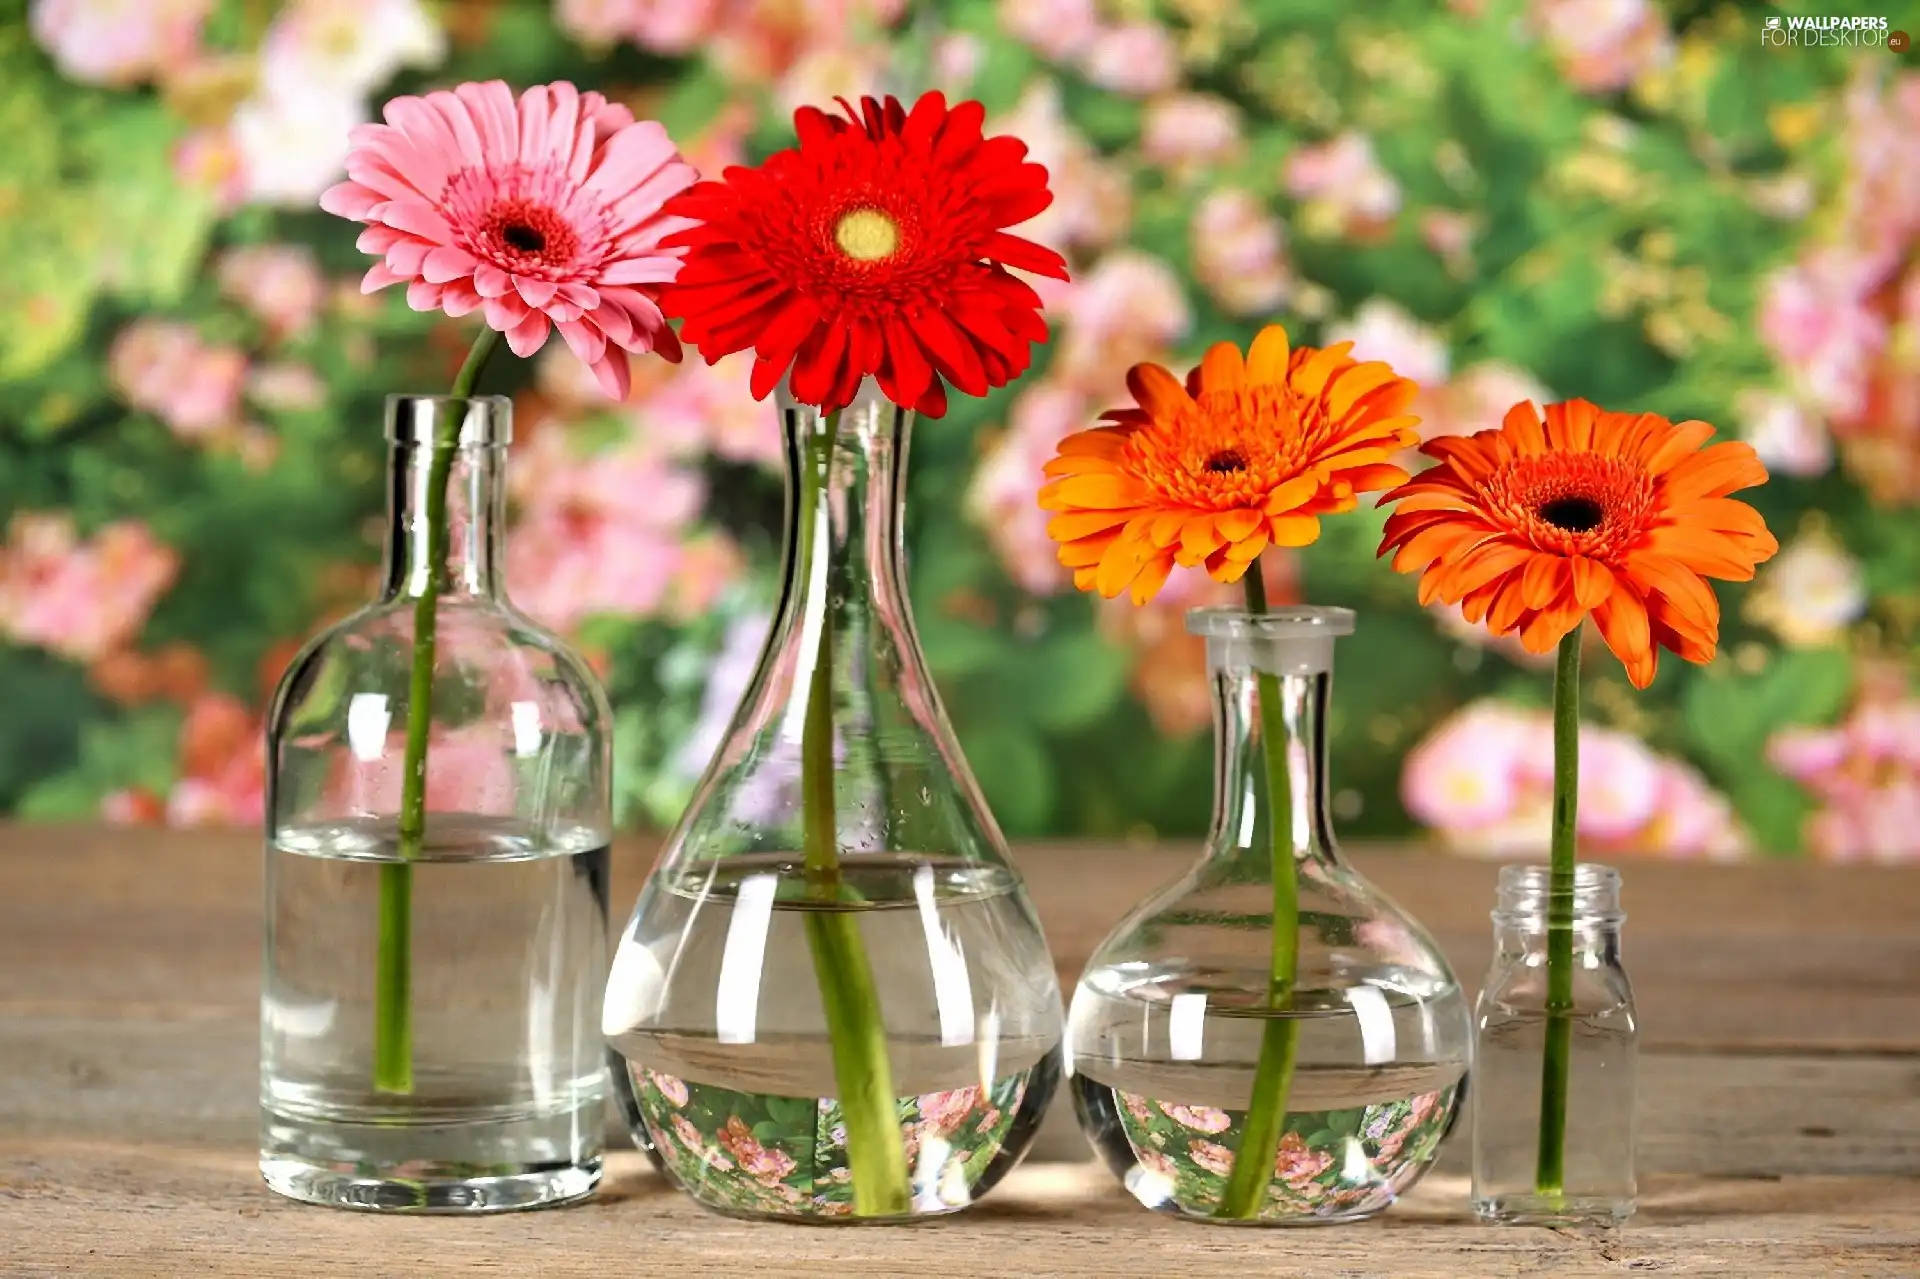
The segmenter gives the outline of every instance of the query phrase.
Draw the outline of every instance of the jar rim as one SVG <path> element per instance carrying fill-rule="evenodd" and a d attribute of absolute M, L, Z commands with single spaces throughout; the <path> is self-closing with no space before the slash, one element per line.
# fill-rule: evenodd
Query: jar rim
<path fill-rule="evenodd" d="M 439 437 L 442 423 L 450 416 L 459 416 L 457 447 L 496 447 L 508 445 L 512 438 L 512 400 L 504 395 L 478 395 L 463 397 L 444 395 L 391 394 L 386 397 L 386 438 L 390 443 L 426 447 L 434 446 Z"/>
<path fill-rule="evenodd" d="M 1286 605 L 1256 614 L 1240 607 L 1209 607 L 1190 609 L 1186 615 L 1186 626 L 1190 633 L 1211 638 L 1247 639 L 1287 639 L 1330 638 L 1353 634 L 1356 616 L 1354 610 L 1333 606 Z"/>
<path fill-rule="evenodd" d="M 1528 918 L 1545 916 L 1554 897 L 1551 867 L 1536 863 L 1517 863 L 1501 866 L 1498 877 L 1496 917 Z M 1575 864 L 1571 903 L 1575 918 L 1616 922 L 1625 917 L 1620 909 L 1621 876 L 1617 869 L 1603 864 L 1583 861 Z"/>

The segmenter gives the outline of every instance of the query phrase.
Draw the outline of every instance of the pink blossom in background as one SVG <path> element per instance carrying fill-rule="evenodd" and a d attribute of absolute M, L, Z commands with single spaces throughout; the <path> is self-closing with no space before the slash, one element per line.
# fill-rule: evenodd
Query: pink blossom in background
<path fill-rule="evenodd" d="M 1302 1188 L 1332 1166 L 1334 1159 L 1329 1152 L 1309 1149 L 1298 1133 L 1288 1132 L 1283 1138 L 1276 1153 L 1275 1175 L 1296 1189 Z"/>
<path fill-rule="evenodd" d="M 429 738 L 426 801 L 429 811 L 508 815 L 515 813 L 517 786 L 514 762 L 523 749 L 536 754 L 547 739 L 537 734 L 523 741 L 517 726 L 509 720 L 495 718 L 435 734 Z M 395 717 L 391 708 L 378 707 L 363 713 L 375 718 L 386 713 L 390 731 L 355 734 L 349 729 L 354 751 L 328 783 L 328 807 L 344 818 L 398 812 L 402 788 L 406 739 L 404 719 Z M 356 705 L 349 710 L 349 726 L 362 709 Z"/>
<path fill-rule="evenodd" d="M 1529 715 L 1503 702 L 1485 701 L 1470 706 L 1448 718 L 1406 756 L 1402 771 L 1401 794 L 1408 813 L 1423 825 L 1445 832 L 1472 830 L 1492 825 L 1511 814 L 1519 799 L 1518 771 L 1522 754 L 1538 745 Z"/>
<path fill-rule="evenodd" d="M 1888 344 L 1887 321 L 1868 307 L 1867 298 L 1877 282 L 1877 265 L 1848 247 L 1815 250 L 1798 263 L 1775 273 L 1764 285 L 1760 319 L 1761 336 L 1814 404 L 1831 417 L 1846 420 L 1858 418 L 1867 407 L 1867 384 L 1871 366 Z"/>
<path fill-rule="evenodd" d="M 1208 193 L 1195 213 L 1189 231 L 1194 276 L 1224 310 L 1239 316 L 1263 316 L 1277 309 L 1286 298 L 1292 285 L 1292 271 L 1286 255 L 1282 224 L 1253 193 L 1239 188 L 1221 188 Z"/>
<path fill-rule="evenodd" d="M 1346 323 L 1327 326 L 1323 346 L 1346 340 L 1353 343 L 1351 354 L 1355 360 L 1386 362 L 1398 375 L 1412 380 L 1423 389 L 1446 382 L 1451 365 L 1447 342 L 1437 331 L 1421 323 L 1395 302 L 1377 296 L 1362 303 Z M 1497 418 L 1486 425 L 1498 426 Z"/>
<path fill-rule="evenodd" d="M 700 477 L 677 467 L 658 449 L 635 438 L 593 455 L 577 452 L 564 430 L 543 430 L 526 443 L 509 475 L 519 515 L 508 543 L 507 572 L 510 596 L 531 616 L 562 633 L 573 632 L 585 618 L 597 615 L 650 616 L 666 602 L 684 558 L 686 535 L 696 520 L 705 492 Z"/>
<path fill-rule="evenodd" d="M 1832 439 L 1823 421 L 1805 406 L 1788 396 L 1748 389 L 1736 396 L 1735 409 L 1740 425 L 1740 436 L 1752 446 L 1770 472 L 1813 479 L 1830 471 L 1833 460 Z"/>
<path fill-rule="evenodd" d="M 98 814 L 101 820 L 117 825 L 155 825 L 164 821 L 166 816 L 166 799 L 143 788 L 123 788 L 109 793 L 102 798 Z"/>
<path fill-rule="evenodd" d="M 1046 462 L 1056 454 L 1058 443 L 1070 433 L 1087 428 L 1097 416 L 1084 396 L 1071 387 L 1049 379 L 1029 385 L 1012 404 L 1007 428 L 993 437 L 975 471 L 966 498 L 966 510 L 991 543 L 1009 577 L 1031 595 L 1053 594 L 1071 579 L 1058 560 L 1057 547 L 1045 534 L 1049 516 L 1034 499 Z"/>
<path fill-rule="evenodd" d="M 957 1131 L 982 1102 L 982 1090 L 977 1085 L 921 1095 L 917 1101 L 920 1117 L 929 1133 L 943 1135 Z"/>
<path fill-rule="evenodd" d="M 0 633 L 17 643 L 41 647 L 74 661 L 94 662 L 131 642 L 143 627 L 157 599 L 172 585 L 180 566 L 176 552 L 156 540 L 146 525 L 131 520 L 107 524 L 83 542 L 68 514 L 16 512 L 8 527 L 6 543 L 0 547 Z"/>
<path fill-rule="evenodd" d="M 1868 680 L 1844 721 L 1830 728 L 1788 728 L 1773 735 L 1767 746 L 1767 761 L 1810 793 L 1821 807 L 1809 818 L 1804 834 L 1809 848 L 1820 858 L 1837 861 L 1899 862 L 1920 859 L 1920 701 L 1896 681 Z"/>
<path fill-rule="evenodd" d="M 1012 111 L 988 121 L 988 133 L 1018 137 L 1028 148 L 1028 159 L 1047 168 L 1054 201 L 1022 226 L 1022 235 L 1062 252 L 1072 248 L 1100 248 L 1122 239 L 1131 220 L 1132 186 L 1127 175 L 1105 160 L 1065 114 L 1057 82 L 1043 77 L 1028 86 Z M 1056 288 L 1059 282 L 1035 278 L 1035 287 Z"/>
<path fill-rule="evenodd" d="M 224 126 L 196 129 L 185 136 L 175 147 L 172 156 L 172 166 L 176 177 L 182 185 L 205 192 L 213 203 L 214 211 L 223 216 L 231 213 L 245 202 L 246 184 L 241 152 L 230 130 Z"/>
<path fill-rule="evenodd" d="M 737 542 L 721 531 L 698 533 L 681 544 L 678 566 L 668 589 L 666 612 L 674 620 L 685 622 L 704 617 L 714 609 L 730 587 L 740 579 L 745 570 L 745 558 Z"/>
<path fill-rule="evenodd" d="M 1428 209 L 1421 213 L 1419 222 L 1422 241 L 1436 254 L 1441 257 L 1456 274 L 1464 275 L 1471 268 L 1471 249 L 1477 223 L 1472 216 L 1461 212 L 1443 209 Z"/>
<path fill-rule="evenodd" d="M 446 40 L 440 24 L 420 0 L 293 0 L 281 7 L 260 44 L 260 81 L 270 95 L 286 92 L 292 86 L 362 96 L 385 85 L 400 69 L 435 67 L 446 55 Z"/>
<path fill-rule="evenodd" d="M 343 174 L 351 146 L 350 134 L 369 119 L 366 103 L 356 94 L 327 87 L 302 84 L 274 86 L 238 106 L 231 122 L 231 136 L 239 155 L 240 178 L 247 201 L 273 206 L 306 209 Z"/>
<path fill-rule="evenodd" d="M 32 37 L 52 58 L 64 76 L 77 82 L 123 88 L 161 77 L 189 62 L 198 51 L 202 29 L 215 0 L 33 0 L 28 16 Z"/>
<path fill-rule="evenodd" d="M 1920 74 L 1908 72 L 1885 78 L 1864 59 L 1846 94 L 1842 134 L 1849 165 L 1848 180 L 1842 196 L 1842 224 L 1845 241 L 1870 256 L 1890 264 L 1920 240 Z"/>
<path fill-rule="evenodd" d="M 1189 333 L 1194 320 L 1177 272 L 1163 259 L 1132 248 L 1123 248 L 1107 254 L 1076 279 L 1050 314 L 1063 329 L 1054 339 L 1049 375 L 1073 386 L 1101 406 L 1125 400 L 1124 371 L 1137 362 L 1165 359 L 1169 350 Z"/>
<path fill-rule="evenodd" d="M 630 401 L 635 434 L 666 452 L 679 456 L 710 453 L 725 460 L 777 468 L 782 464 L 784 445 L 777 412 L 770 404 L 752 398 L 750 378 L 754 357 L 751 352 L 736 352 L 708 366 L 704 361 L 687 361 L 654 387 Z"/>
<path fill-rule="evenodd" d="M 737 1162 L 742 1171 L 762 1182 L 779 1181 L 793 1172 L 796 1162 L 783 1150 L 766 1148 L 752 1136 L 751 1131 L 738 1116 L 732 1116 L 717 1137 L 720 1144 Z"/>
<path fill-rule="evenodd" d="M 1188 1106 L 1161 1102 L 1160 1107 L 1167 1116 L 1184 1126 L 1195 1130 L 1212 1134 L 1226 1131 L 1232 1124 L 1232 1118 L 1225 1111 L 1205 1106 Z"/>
<path fill-rule="evenodd" d="M 1401 795 L 1409 813 L 1454 849 L 1482 856 L 1542 856 L 1549 845 L 1553 756 L 1551 716 L 1545 709 L 1520 707 L 1489 699 L 1469 705 L 1445 720 L 1405 758 Z M 1726 800 L 1711 790 L 1689 763 L 1658 754 L 1632 735 L 1583 724 L 1577 836 L 1587 853 L 1656 854 L 1671 856 L 1738 856 L 1749 846 Z"/>
<path fill-rule="evenodd" d="M 1745 615 L 1769 629 L 1792 647 L 1821 647 L 1841 642 L 1851 624 L 1865 614 L 1869 600 L 1862 567 L 1830 534 L 1810 531 L 1799 536 L 1762 568 L 1745 602 Z"/>
<path fill-rule="evenodd" d="M 311 366 L 295 361 L 278 361 L 256 366 L 249 371 L 245 384 L 246 398 L 260 407 L 280 411 L 302 411 L 318 407 L 326 402 L 328 388 Z"/>
<path fill-rule="evenodd" d="M 207 692 L 190 703 L 179 734 L 179 775 L 166 802 L 166 822 L 176 826 L 213 826 L 258 824 L 264 816 L 265 762 L 261 718 L 236 698 L 225 693 Z"/>
<path fill-rule="evenodd" d="M 647 1071 L 649 1081 L 655 1085 L 670 1104 L 677 1107 L 685 1107 L 689 1100 L 689 1092 L 684 1082 L 675 1077 Z"/>
<path fill-rule="evenodd" d="M 245 354 L 236 347 L 206 344 L 192 325 L 141 318 L 119 332 L 108 354 L 108 374 L 117 391 L 130 406 L 155 414 L 182 440 L 202 441 L 235 426 L 248 367 Z"/>
<path fill-rule="evenodd" d="M 223 295 L 240 303 L 267 326 L 276 338 L 300 337 L 312 328 L 325 302 L 326 284 L 312 250 L 302 244 L 241 245 L 222 254 L 215 267 L 215 276 Z"/>
<path fill-rule="evenodd" d="M 1144 97 L 1171 89 L 1179 78 L 1179 55 L 1169 30 L 1153 21 L 1129 22 L 1099 31 L 1080 58 L 1082 72 L 1091 84 L 1130 96 Z"/>
<path fill-rule="evenodd" d="M 789 115 L 803 107 L 844 99 L 857 102 L 863 96 L 881 96 L 886 90 L 888 53 L 885 46 L 873 43 L 818 43 L 802 51 L 775 83 L 774 98 L 783 113 Z"/>
<path fill-rule="evenodd" d="M 1624 88 L 1645 73 L 1671 61 L 1674 44 L 1663 14 L 1648 0 L 1532 0 L 1531 17 L 1571 84 L 1590 92 L 1610 92 Z"/>
<path fill-rule="evenodd" d="M 1541 406 L 1554 400 L 1554 393 L 1528 371 L 1500 362 L 1480 362 L 1459 371 L 1451 379 L 1420 398 L 1423 417 L 1420 429 L 1424 438 L 1466 434 L 1497 427 L 1511 405 L 1526 400 Z"/>
<path fill-rule="evenodd" d="M 1242 147 L 1240 113 L 1232 103 L 1211 94 L 1177 93 L 1155 99 L 1148 105 L 1142 127 L 1141 152 L 1152 163 L 1177 174 L 1188 175 L 1234 158 Z"/>
<path fill-rule="evenodd" d="M 941 35 L 933 43 L 931 55 L 933 85 L 954 100 L 968 97 L 986 56 L 986 47 L 980 37 L 964 32 Z"/>
<path fill-rule="evenodd" d="M 1193 1163 L 1215 1175 L 1226 1176 L 1232 1171 L 1233 1152 L 1225 1146 L 1204 1140 L 1195 1140 L 1189 1143 L 1188 1154 Z"/>
<path fill-rule="evenodd" d="M 1351 130 L 1325 142 L 1297 148 L 1285 161 L 1282 178 L 1287 193 L 1308 205 L 1302 213 L 1303 223 L 1328 234 L 1349 235 L 1370 231 L 1390 223 L 1401 207 L 1401 192 L 1398 182 L 1378 164 L 1370 137 Z"/>
<path fill-rule="evenodd" d="M 1064 63 L 1077 58 L 1091 47 L 1101 29 L 1098 0 L 999 0 L 998 21 L 1001 30 L 1055 63 Z"/>

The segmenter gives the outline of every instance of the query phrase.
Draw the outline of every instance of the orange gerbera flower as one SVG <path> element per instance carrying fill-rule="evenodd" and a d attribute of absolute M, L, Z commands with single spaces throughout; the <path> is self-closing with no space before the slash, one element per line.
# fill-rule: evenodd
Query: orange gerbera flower
<path fill-rule="evenodd" d="M 1417 442 L 1416 418 L 1403 412 L 1418 388 L 1384 363 L 1352 361 L 1349 344 L 1291 350 L 1283 327 L 1270 326 L 1259 332 L 1245 358 L 1233 343 L 1217 343 L 1182 383 L 1161 365 L 1135 365 L 1126 378 L 1138 405 L 1103 415 L 1111 424 L 1070 435 L 1044 470 L 1052 479 L 1040 492 L 1041 508 L 1059 513 L 1047 525 L 1063 564 L 1074 569 L 1075 585 L 1111 598 L 1130 588 L 1134 602 L 1143 604 L 1159 590 L 1175 565 L 1204 567 L 1218 582 L 1235 583 L 1268 545 L 1300 547 L 1319 537 L 1318 515 L 1352 510 L 1360 493 L 1389 488 L 1408 477 L 1387 459 Z"/>
<path fill-rule="evenodd" d="M 1719 602 L 1703 578 L 1747 580 L 1779 547 L 1757 510 L 1726 495 L 1765 482 L 1768 473 L 1749 444 L 1725 441 L 1702 449 L 1715 428 L 1699 420 L 1673 423 L 1659 415 L 1610 413 L 1582 399 L 1547 406 L 1544 422 L 1530 401 L 1513 406 L 1499 429 L 1427 442 L 1421 451 L 1441 462 L 1382 498 L 1381 505 L 1394 504 L 1379 554 L 1394 551 L 1395 570 L 1421 573 L 1420 602 L 1461 603 L 1466 617 L 1497 635 L 1517 633 L 1530 652 L 1548 653 L 1590 614 L 1636 688 L 1653 681 L 1660 647 L 1693 662 L 1711 661 L 1718 642 Z"/>

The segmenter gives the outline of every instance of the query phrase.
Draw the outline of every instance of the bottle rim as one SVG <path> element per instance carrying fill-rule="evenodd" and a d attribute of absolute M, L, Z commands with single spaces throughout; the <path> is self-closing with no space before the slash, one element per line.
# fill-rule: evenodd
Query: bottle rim
<path fill-rule="evenodd" d="M 1353 610 L 1341 606 L 1281 606 L 1258 614 L 1236 607 L 1210 607 L 1190 609 L 1185 616 L 1189 633 L 1210 638 L 1268 640 L 1299 639 L 1326 639 L 1353 634 L 1356 616 Z"/>
<path fill-rule="evenodd" d="M 512 440 L 512 400 L 500 395 L 457 396 L 394 394 L 386 397 L 386 438 L 392 444 L 431 447 L 438 443 L 444 424 L 450 416 L 459 418 L 456 447 L 503 447 Z"/>

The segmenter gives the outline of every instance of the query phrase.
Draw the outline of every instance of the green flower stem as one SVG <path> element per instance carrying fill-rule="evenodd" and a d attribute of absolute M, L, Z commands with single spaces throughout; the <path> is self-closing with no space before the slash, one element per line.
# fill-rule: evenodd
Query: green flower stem
<path fill-rule="evenodd" d="M 1244 1220 L 1257 1216 L 1266 1201 L 1284 1128 L 1297 1051 L 1298 1027 L 1296 1019 L 1282 1014 L 1291 1008 L 1298 969 L 1298 886 L 1292 847 L 1292 799 L 1285 731 L 1278 676 L 1262 670 L 1257 676 L 1262 749 L 1267 769 L 1273 904 L 1267 1006 L 1270 1014 L 1262 1019 L 1261 1045 L 1241 1138 L 1216 1216 Z M 1248 567 L 1244 580 L 1249 611 L 1255 615 L 1268 612 L 1264 586 L 1258 561 Z"/>
<path fill-rule="evenodd" d="M 1548 933 L 1546 1024 L 1541 1079 L 1541 1102 L 1535 1184 L 1538 1195 L 1556 1197 L 1563 1195 L 1573 996 L 1573 905 L 1575 877 L 1579 736 L 1580 626 L 1560 641 L 1553 696 L 1554 765 Z"/>
<path fill-rule="evenodd" d="M 424 841 L 428 739 L 432 720 L 432 690 L 437 648 L 437 613 L 449 540 L 447 521 L 448 487 L 464 415 L 452 411 L 437 415 L 425 496 L 427 576 L 414 603 L 414 643 L 409 688 L 398 833 L 398 860 L 381 866 L 375 987 L 373 1081 L 376 1091 L 404 1095 L 413 1092 L 411 993 L 411 911 L 413 863 L 421 854 Z M 501 334 L 486 326 L 476 339 L 455 379 L 449 396 L 462 399 L 470 396 L 480 373 L 498 345 Z"/>
<path fill-rule="evenodd" d="M 802 790 L 805 873 L 811 895 L 819 905 L 805 914 L 806 933 L 826 1020 L 839 1100 L 845 1123 L 855 1214 L 880 1218 L 907 1214 L 911 1208 L 910 1183 L 889 1060 L 887 1038 L 871 967 L 859 929 L 858 911 L 840 908 L 847 896 L 841 877 L 835 813 L 832 694 L 832 622 L 823 612 L 808 693 L 802 740 Z M 800 493 L 799 569 L 810 573 L 816 554 L 825 553 L 816 544 L 837 428 L 837 416 L 830 416 L 809 443 Z"/>

